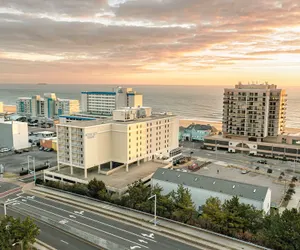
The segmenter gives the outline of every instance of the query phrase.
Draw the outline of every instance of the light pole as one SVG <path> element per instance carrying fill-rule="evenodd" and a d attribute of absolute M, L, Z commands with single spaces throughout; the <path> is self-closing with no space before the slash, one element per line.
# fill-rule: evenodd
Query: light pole
<path fill-rule="evenodd" d="M 216 158 L 216 162 L 218 160 L 217 153 L 219 144 L 216 144 L 215 149 L 216 155 L 215 153 Z"/>
<path fill-rule="evenodd" d="M 7 214 L 7 205 L 8 205 L 15 202 L 15 200 L 16 200 L 20 197 L 17 197 L 8 201 L 6 201 L 3 203 L 4 207 L 4 216 L 8 215 Z"/>
<path fill-rule="evenodd" d="M 13 243 L 12 246 L 16 246 L 16 245 L 20 244 L 21 248 L 21 250 L 23 250 L 23 241 L 18 241 L 20 242 Z"/>
<path fill-rule="evenodd" d="M 157 197 L 156 194 L 153 195 L 147 199 L 149 200 L 153 198 L 154 198 L 154 226 L 156 226 L 157 222 L 156 208 L 157 202 Z"/>
<path fill-rule="evenodd" d="M 34 181 L 34 185 L 36 183 L 36 179 L 35 164 L 35 157 L 29 155 L 27 156 L 28 162 L 28 173 L 32 173 L 32 171 L 31 171 L 29 166 L 30 158 L 32 158 L 32 160 L 31 160 L 33 165 L 33 169 Z"/>

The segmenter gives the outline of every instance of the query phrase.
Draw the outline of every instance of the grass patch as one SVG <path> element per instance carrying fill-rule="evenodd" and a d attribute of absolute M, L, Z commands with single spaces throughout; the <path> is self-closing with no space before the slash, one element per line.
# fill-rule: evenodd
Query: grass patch
<path fill-rule="evenodd" d="M 5 172 L 3 175 L 4 178 L 14 178 L 18 176 L 17 174 L 8 172 Z"/>

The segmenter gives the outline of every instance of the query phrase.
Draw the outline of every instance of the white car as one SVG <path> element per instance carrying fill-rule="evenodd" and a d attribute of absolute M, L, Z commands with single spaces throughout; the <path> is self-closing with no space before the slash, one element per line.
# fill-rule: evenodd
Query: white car
<path fill-rule="evenodd" d="M 1 148 L 0 150 L 0 154 L 1 153 L 12 151 L 8 148 Z"/>

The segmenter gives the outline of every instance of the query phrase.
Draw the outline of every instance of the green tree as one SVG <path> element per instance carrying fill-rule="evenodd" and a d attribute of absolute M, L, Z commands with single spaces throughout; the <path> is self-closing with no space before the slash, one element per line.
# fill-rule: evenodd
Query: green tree
<path fill-rule="evenodd" d="M 88 193 L 91 197 L 95 198 L 99 198 L 98 193 L 100 191 L 105 191 L 106 193 L 106 187 L 103 181 L 100 181 L 95 178 L 93 179 L 89 182 L 87 187 L 88 189 Z"/>
<path fill-rule="evenodd" d="M 38 227 L 34 224 L 33 220 L 28 217 L 24 220 L 22 221 L 18 218 L 16 219 L 10 216 L 6 216 L 0 220 L 0 249 L 2 250 L 6 250 L 11 249 L 13 244 L 22 241 L 24 249 L 28 249 L 29 245 L 34 243 L 39 233 L 39 231 Z"/>
<path fill-rule="evenodd" d="M 295 209 L 290 210 L 284 210 L 282 214 L 276 213 L 266 216 L 264 221 L 263 228 L 258 235 L 266 247 L 279 250 L 296 250 L 300 249 L 300 213 Z"/>
<path fill-rule="evenodd" d="M 176 191 L 172 191 L 170 195 L 174 203 L 175 208 L 173 213 L 172 216 L 177 220 L 184 223 L 188 223 L 193 217 L 196 213 L 195 207 L 193 202 L 191 196 L 190 190 L 188 188 L 184 188 L 183 185 L 179 185 Z"/>
<path fill-rule="evenodd" d="M 202 209 L 203 213 L 202 214 L 202 218 L 206 220 L 211 223 L 215 224 L 219 224 L 219 225 L 223 224 L 224 218 L 224 214 L 222 210 L 222 208 L 221 201 L 218 199 L 220 198 L 211 197 L 207 199 L 205 205 L 203 205 Z"/>

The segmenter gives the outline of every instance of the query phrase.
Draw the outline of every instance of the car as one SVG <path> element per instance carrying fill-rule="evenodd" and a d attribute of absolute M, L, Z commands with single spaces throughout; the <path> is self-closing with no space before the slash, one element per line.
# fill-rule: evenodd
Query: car
<path fill-rule="evenodd" d="M 22 151 L 20 150 L 15 150 L 15 152 L 14 150 L 15 154 L 22 154 Z"/>
<path fill-rule="evenodd" d="M 48 147 L 46 151 L 49 152 L 52 150 L 49 148 Z"/>
<path fill-rule="evenodd" d="M 44 148 L 44 151 L 47 151 L 48 149 L 49 148 Z"/>
<path fill-rule="evenodd" d="M 42 147 L 40 147 L 39 150 L 42 151 L 45 149 Z"/>
<path fill-rule="evenodd" d="M 3 153 L 11 151 L 9 148 L 1 148 L 0 151 L 0 153 Z"/>
<path fill-rule="evenodd" d="M 29 152 L 29 149 L 23 149 L 23 152 Z"/>
<path fill-rule="evenodd" d="M 241 172 L 241 174 L 246 174 L 250 172 L 249 170 L 243 169 Z"/>
<path fill-rule="evenodd" d="M 267 160 L 258 160 L 257 163 L 263 164 L 267 164 Z"/>

